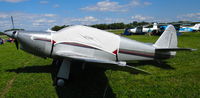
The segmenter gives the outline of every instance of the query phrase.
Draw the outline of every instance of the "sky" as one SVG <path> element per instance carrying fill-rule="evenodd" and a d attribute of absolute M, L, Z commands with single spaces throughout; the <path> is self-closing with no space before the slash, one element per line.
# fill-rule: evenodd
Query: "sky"
<path fill-rule="evenodd" d="M 14 16 L 14 23 L 16 28 L 22 28 L 26 30 L 46 30 L 56 25 L 88 25 L 106 23 L 114 23 L 119 22 L 130 23 L 134 21 L 161 22 L 184 21 L 189 21 L 200 22 L 200 0 L 0 0 L 0 31 L 4 31 L 4 30 L 12 28 L 10 16 Z"/>

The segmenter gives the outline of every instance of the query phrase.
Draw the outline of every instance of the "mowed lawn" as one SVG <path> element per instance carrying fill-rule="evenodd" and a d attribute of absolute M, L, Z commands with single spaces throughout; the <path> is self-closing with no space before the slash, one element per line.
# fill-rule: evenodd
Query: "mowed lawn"
<path fill-rule="evenodd" d="M 0 45 L 0 98 L 4 97 L 25 98 L 42 98 L 40 97 L 51 98 L 61 97 L 68 98 L 102 98 L 104 95 L 104 91 L 106 87 L 108 88 L 105 94 L 105 98 L 123 98 L 146 97 L 153 97 L 151 98 L 160 97 L 173 97 L 180 98 L 184 97 L 189 98 L 200 98 L 200 32 L 195 33 L 185 33 L 178 37 L 179 44 L 178 45 L 179 47 L 190 48 L 194 48 L 199 50 L 192 52 L 178 52 L 176 57 L 162 62 L 160 64 L 154 61 L 138 61 L 134 62 L 130 65 L 136 66 L 147 71 L 151 73 L 151 75 L 137 74 L 133 74 L 126 70 L 121 70 L 114 68 L 106 68 L 95 66 L 97 64 L 86 64 L 86 67 L 84 71 L 80 70 L 80 63 L 76 63 L 76 62 L 72 64 L 72 70 L 71 79 L 68 83 L 64 88 L 57 88 L 53 86 L 53 80 L 55 76 L 56 67 L 51 65 L 52 59 L 45 59 L 37 57 L 22 51 L 23 50 L 16 50 L 15 45 L 10 43 L 7 43 L 3 45 Z M 158 38 L 158 36 L 139 35 L 135 36 L 124 36 L 126 37 L 140 41 L 154 43 Z M 116 34 L 120 32 L 115 31 Z"/>

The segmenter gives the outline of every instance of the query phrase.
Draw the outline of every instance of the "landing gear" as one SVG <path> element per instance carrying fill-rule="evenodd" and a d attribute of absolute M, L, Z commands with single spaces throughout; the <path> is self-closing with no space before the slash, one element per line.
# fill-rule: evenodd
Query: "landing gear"
<path fill-rule="evenodd" d="M 62 64 L 63 60 L 58 59 L 54 59 L 52 62 L 52 65 L 59 66 Z"/>
<path fill-rule="evenodd" d="M 56 85 L 56 86 L 61 87 L 63 87 L 65 83 L 65 80 L 63 79 L 59 79 L 55 82 L 57 82 Z"/>
<path fill-rule="evenodd" d="M 59 65 L 59 69 L 57 73 L 56 78 L 54 82 L 55 85 L 59 87 L 63 87 L 65 84 L 66 80 L 69 80 L 70 68 L 70 66 L 71 62 L 67 60 L 62 60 L 64 61 L 60 62 L 60 65 L 59 63 L 59 61 L 53 61 L 53 64 L 57 65 L 58 63 L 60 66 Z"/>

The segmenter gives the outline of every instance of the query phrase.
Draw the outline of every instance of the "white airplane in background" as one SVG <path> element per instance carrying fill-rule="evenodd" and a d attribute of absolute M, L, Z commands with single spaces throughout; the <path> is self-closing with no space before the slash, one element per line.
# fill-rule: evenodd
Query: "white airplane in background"
<path fill-rule="evenodd" d="M 155 31 L 159 29 L 158 28 L 157 23 L 154 23 L 152 28 L 138 27 L 132 29 L 128 29 L 127 31 L 133 34 L 142 34 Z"/>
<path fill-rule="evenodd" d="M 184 26 L 180 27 L 179 32 L 192 32 L 199 31 L 200 29 L 200 24 L 195 24 L 194 26 L 190 27 L 186 27 Z"/>
<path fill-rule="evenodd" d="M 79 25 L 74 26 L 70 26 L 60 30 L 56 32 L 40 32 L 18 31 L 9 31 L 4 33 L 10 37 L 14 38 L 18 49 L 18 43 L 20 43 L 20 48 L 25 51 L 38 56 L 46 58 L 51 58 L 54 60 L 54 64 L 60 66 L 58 71 L 57 76 L 54 82 L 55 82 L 57 86 L 63 86 L 66 80 L 68 80 L 70 76 L 70 68 L 71 62 L 75 61 L 79 61 L 83 62 L 84 67 L 86 62 L 100 63 L 103 64 L 109 64 L 110 66 L 115 65 L 132 69 L 139 72 L 149 73 L 145 71 L 136 67 L 127 65 L 127 63 L 136 60 L 162 60 L 170 58 L 176 56 L 176 51 L 183 50 L 194 50 L 189 48 L 177 48 L 177 37 L 175 28 L 170 24 L 165 31 L 156 42 L 155 44 L 151 45 L 133 40 L 105 31 L 90 27 Z M 61 61 L 60 64 L 57 62 Z"/>

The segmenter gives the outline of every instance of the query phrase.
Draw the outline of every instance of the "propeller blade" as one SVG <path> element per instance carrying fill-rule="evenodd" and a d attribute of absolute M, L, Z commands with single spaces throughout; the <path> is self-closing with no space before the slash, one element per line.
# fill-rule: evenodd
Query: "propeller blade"
<path fill-rule="evenodd" d="M 11 15 L 11 20 L 13 28 L 14 30 L 15 28 L 13 18 Z"/>
<path fill-rule="evenodd" d="M 17 40 L 18 39 L 14 39 L 14 42 L 18 51 L 19 48 L 19 44 Z"/>

